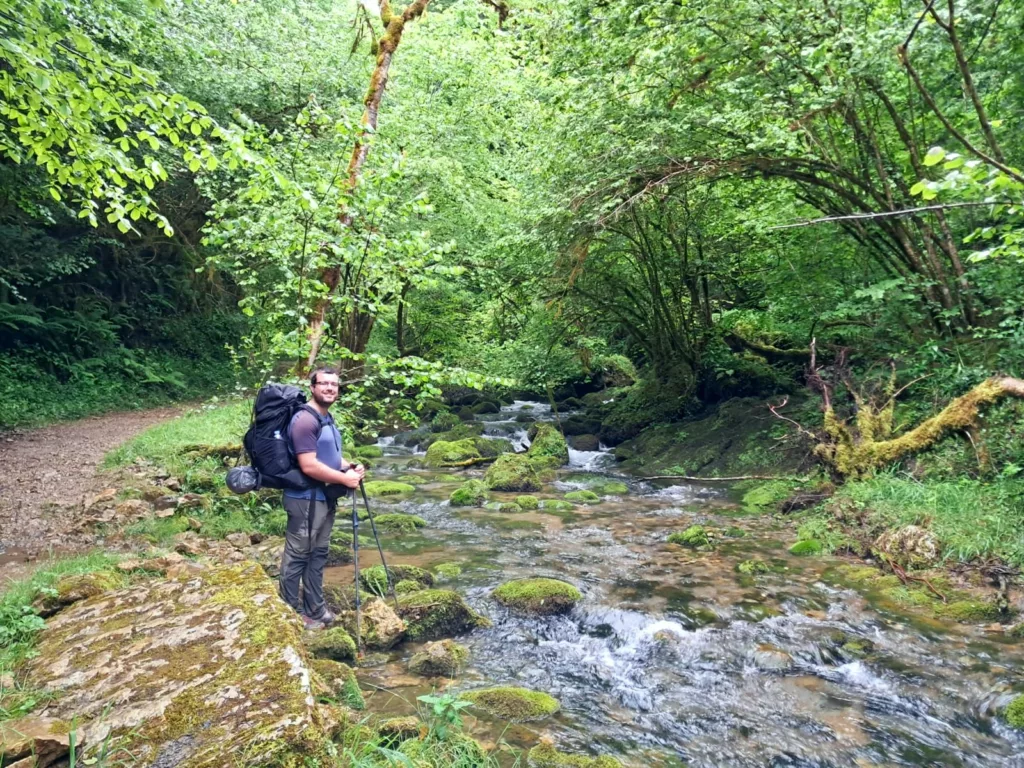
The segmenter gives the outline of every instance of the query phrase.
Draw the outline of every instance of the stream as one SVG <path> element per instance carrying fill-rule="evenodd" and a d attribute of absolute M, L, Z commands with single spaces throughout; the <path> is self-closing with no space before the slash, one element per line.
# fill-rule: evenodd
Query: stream
<path fill-rule="evenodd" d="M 562 711 L 547 720 L 515 726 L 467 716 L 467 730 L 486 745 L 503 740 L 525 748 L 549 736 L 561 750 L 612 755 L 631 766 L 1024 766 L 1024 739 L 992 715 L 1012 697 L 1011 686 L 1023 682 L 1021 646 L 981 627 L 941 622 L 887 604 L 844 585 L 839 566 L 856 562 L 838 557 L 798 558 L 787 553 L 795 535 L 788 521 L 745 513 L 729 488 L 642 481 L 621 473 L 609 453 L 572 451 L 570 464 L 537 497 L 544 499 L 613 479 L 628 483 L 629 493 L 557 514 L 541 511 L 514 513 L 448 507 L 447 496 L 466 479 L 483 476 L 483 469 L 443 471 L 407 468 L 409 460 L 421 456 L 407 435 L 379 441 L 386 457 L 374 461 L 373 479 L 419 476 L 416 493 L 398 502 L 375 501 L 374 513 L 400 511 L 424 517 L 429 525 L 415 534 L 384 534 L 388 562 L 431 567 L 452 561 L 462 567 L 461 575 L 439 586 L 457 590 L 495 625 L 456 639 L 470 650 L 469 668 L 449 686 L 454 692 L 503 683 L 548 692 L 561 701 Z M 420 645 L 405 643 L 390 654 L 374 656 L 358 672 L 371 712 L 409 714 L 433 682 L 407 672 L 406 663 Z M 543 618 L 513 616 L 488 596 L 492 589 L 510 579 L 537 576 L 559 578 L 578 586 L 584 599 L 567 615 Z M 528 445 L 522 413 L 542 421 L 554 418 L 543 404 L 518 402 L 485 416 L 485 436 L 509 438 L 519 450 Z M 696 523 L 721 533 L 714 552 L 701 553 L 665 543 L 668 534 Z M 738 573 L 737 564 L 757 556 L 773 567 L 770 573 L 753 577 Z M 352 566 L 328 569 L 328 582 L 351 583 Z M 380 562 L 375 549 L 362 549 L 361 568 Z M 852 655 L 842 646 L 865 640 L 869 653 Z M 512 500 L 516 494 L 492 493 L 492 500 Z"/>

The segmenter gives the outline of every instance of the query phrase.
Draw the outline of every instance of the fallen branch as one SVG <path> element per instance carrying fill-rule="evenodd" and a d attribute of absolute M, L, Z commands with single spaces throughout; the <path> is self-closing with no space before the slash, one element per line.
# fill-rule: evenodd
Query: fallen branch
<path fill-rule="evenodd" d="M 727 477 L 704 477 L 681 475 L 641 477 L 640 480 L 661 480 L 665 479 L 674 480 L 681 480 L 703 482 L 728 482 L 750 480 L 781 480 L 804 483 L 810 482 L 812 478 L 808 477 L 780 476 L 756 475 L 751 475 Z"/>

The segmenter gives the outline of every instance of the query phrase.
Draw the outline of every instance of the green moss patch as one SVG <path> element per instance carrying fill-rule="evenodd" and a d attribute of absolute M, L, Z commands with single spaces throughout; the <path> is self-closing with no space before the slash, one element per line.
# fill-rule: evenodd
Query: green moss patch
<path fill-rule="evenodd" d="M 310 665 L 313 672 L 319 676 L 320 680 L 325 687 L 327 696 L 341 702 L 351 709 L 360 710 L 365 709 L 365 701 L 353 670 L 347 664 L 327 659 L 313 659 Z"/>
<path fill-rule="evenodd" d="M 569 453 L 565 439 L 555 426 L 547 423 L 538 423 L 531 428 L 528 434 L 531 441 L 527 454 L 532 459 L 539 459 L 549 466 L 558 467 L 567 464 L 569 460 Z"/>
<path fill-rule="evenodd" d="M 393 565 L 389 567 L 393 583 L 397 584 L 402 581 L 413 581 L 424 587 L 430 587 L 434 585 L 434 578 L 432 574 L 425 570 L 416 566 L 406 565 Z M 374 594 L 381 595 L 385 594 L 387 587 L 387 575 L 383 565 L 377 565 L 360 570 L 360 581 L 367 590 Z"/>
<path fill-rule="evenodd" d="M 482 507 L 489 499 L 489 491 L 487 486 L 483 481 L 474 479 L 466 482 L 452 493 L 449 498 L 449 504 L 453 507 Z"/>
<path fill-rule="evenodd" d="M 433 573 L 438 580 L 445 580 L 452 579 L 458 576 L 462 573 L 462 568 L 456 563 L 443 563 L 436 565 L 433 569 Z"/>
<path fill-rule="evenodd" d="M 399 597 L 399 616 L 407 622 L 406 637 L 412 641 L 436 640 L 464 633 L 478 627 L 490 626 L 490 622 L 472 610 L 458 593 L 448 590 L 429 589 Z"/>
<path fill-rule="evenodd" d="M 539 507 L 541 511 L 558 513 L 556 512 L 571 512 L 574 510 L 574 506 L 570 501 L 546 499 L 539 502 Z"/>
<path fill-rule="evenodd" d="M 354 661 L 356 656 L 356 643 L 344 628 L 340 627 L 331 628 L 308 634 L 305 641 L 306 649 L 319 658 L 337 661 Z"/>
<path fill-rule="evenodd" d="M 514 492 L 537 491 L 541 489 L 541 482 L 534 467 L 527 456 L 520 454 L 502 454 L 487 471 L 484 480 L 488 488 L 493 490 Z"/>
<path fill-rule="evenodd" d="M 593 491 L 600 495 L 625 495 L 630 491 L 625 483 L 617 481 L 611 481 L 593 487 Z"/>
<path fill-rule="evenodd" d="M 808 539 L 795 542 L 788 550 L 792 554 L 798 556 L 811 556 L 821 554 L 823 550 L 823 546 L 821 542 L 813 539 Z"/>
<path fill-rule="evenodd" d="M 564 753 L 557 750 L 549 743 L 543 742 L 533 747 L 529 752 L 527 760 L 529 768 L 621 768 L 621 761 L 608 756 L 591 757 Z"/>
<path fill-rule="evenodd" d="M 571 502 L 589 504 L 598 503 L 601 501 L 600 496 L 592 491 L 586 490 L 577 490 L 565 494 L 564 499 Z"/>
<path fill-rule="evenodd" d="M 543 719 L 557 712 L 560 707 L 559 702 L 548 694 L 517 687 L 497 687 L 461 693 L 462 698 L 473 703 L 474 707 L 492 716 L 512 722 L 525 722 Z"/>
<path fill-rule="evenodd" d="M 1013 699 L 1003 712 L 1002 715 L 1006 722 L 1013 728 L 1024 730 L 1024 695 L 1020 695 Z"/>
<path fill-rule="evenodd" d="M 374 516 L 374 520 L 378 528 L 383 531 L 390 532 L 398 532 L 407 533 L 426 526 L 427 524 L 426 520 L 418 516 L 401 513 L 392 513 Z"/>
<path fill-rule="evenodd" d="M 499 602 L 516 611 L 537 615 L 553 615 L 568 612 L 583 596 L 573 585 L 554 579 L 536 578 L 509 581 L 494 590 L 491 595 Z"/>
<path fill-rule="evenodd" d="M 792 495 L 794 486 L 791 482 L 778 480 L 766 482 L 755 486 L 745 493 L 742 499 L 743 506 L 752 512 L 770 512 L 777 511 L 780 504 Z"/>
<path fill-rule="evenodd" d="M 737 567 L 738 572 L 745 575 L 753 575 L 769 573 L 771 569 L 769 565 L 762 560 L 754 558 L 739 563 Z"/>
<path fill-rule="evenodd" d="M 690 548 L 698 549 L 710 547 L 711 543 L 708 532 L 702 525 L 693 525 L 684 530 L 673 533 L 668 537 L 668 542 Z"/>
<path fill-rule="evenodd" d="M 369 497 L 375 498 L 400 495 L 415 492 L 415 487 L 409 484 L 392 481 L 373 480 L 375 481 L 364 481 L 364 488 Z"/>
<path fill-rule="evenodd" d="M 431 467 L 457 467 L 470 466 L 481 461 L 482 457 L 473 438 L 467 438 L 455 441 L 440 440 L 431 444 L 427 451 L 425 459 L 427 465 Z"/>
<path fill-rule="evenodd" d="M 535 496 L 529 495 L 520 495 L 515 498 L 515 502 L 519 505 L 521 509 L 526 511 L 539 509 L 540 503 L 539 501 Z"/>

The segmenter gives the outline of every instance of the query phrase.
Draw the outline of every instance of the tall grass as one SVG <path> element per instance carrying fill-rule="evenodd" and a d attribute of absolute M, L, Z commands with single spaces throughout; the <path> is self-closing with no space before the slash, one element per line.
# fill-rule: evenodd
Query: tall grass
<path fill-rule="evenodd" d="M 965 561 L 980 558 L 997 557 L 1016 565 L 1024 565 L 1024 480 L 1000 480 L 987 483 L 965 478 L 946 481 L 918 481 L 904 473 L 882 473 L 871 479 L 849 483 L 840 489 L 833 503 L 847 500 L 863 511 L 868 527 L 879 529 L 915 525 L 927 527 L 937 536 L 946 560 Z"/>

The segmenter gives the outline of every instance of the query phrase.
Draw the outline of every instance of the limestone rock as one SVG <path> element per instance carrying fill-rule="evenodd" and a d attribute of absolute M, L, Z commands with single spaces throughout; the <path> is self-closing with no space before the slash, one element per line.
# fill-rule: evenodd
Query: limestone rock
<path fill-rule="evenodd" d="M 458 593 L 447 590 L 435 589 L 425 590 L 404 595 L 399 598 L 399 616 L 405 620 L 407 625 L 406 634 L 407 638 L 414 641 L 435 640 L 466 632 L 477 627 L 490 626 L 490 622 L 472 610 Z"/>
<path fill-rule="evenodd" d="M 158 511 L 170 509 L 174 509 L 178 506 L 179 498 L 174 495 L 163 495 L 156 499 L 153 503 L 154 508 Z"/>
<path fill-rule="evenodd" d="M 468 649 L 450 639 L 428 643 L 421 652 L 414 654 L 409 663 L 409 668 L 411 672 L 427 677 L 455 677 L 464 666 L 468 656 Z"/>
<path fill-rule="evenodd" d="M 241 548 L 248 547 L 250 544 L 249 534 L 239 532 L 237 533 L 228 534 L 225 539 L 228 543 L 236 548 Z"/>
<path fill-rule="evenodd" d="M 28 759 L 25 764 L 46 768 L 66 756 L 69 751 L 69 724 L 53 718 L 30 715 L 18 719 L 0 723 L 0 758 L 5 766 Z"/>
<path fill-rule="evenodd" d="M 129 499 L 118 504 L 115 509 L 117 516 L 129 520 L 139 519 L 148 516 L 152 510 L 151 505 L 146 501 L 139 499 Z"/>
<path fill-rule="evenodd" d="M 67 720 L 76 717 L 86 748 L 94 751 L 109 737 L 109 748 L 127 750 L 140 765 L 174 765 L 183 768 L 217 768 L 235 763 L 242 754 L 248 764 L 270 764 L 287 753 L 306 754 L 323 735 L 310 684 L 310 676 L 301 642 L 302 627 L 297 615 L 278 598 L 276 586 L 254 562 L 214 568 L 178 579 L 153 580 L 91 597 L 67 609 L 48 622 L 39 639 L 39 656 L 26 663 L 26 683 L 55 695 L 42 714 Z"/>
<path fill-rule="evenodd" d="M 387 603 L 379 599 L 375 599 L 361 606 L 360 639 L 365 649 L 381 651 L 388 650 L 401 640 L 406 630 L 406 624 Z M 339 621 L 351 636 L 355 636 L 355 611 L 339 615 Z"/>
<path fill-rule="evenodd" d="M 516 492 L 538 491 L 543 487 L 534 467 L 527 456 L 523 454 L 502 454 L 487 471 L 484 481 L 488 487 L 493 490 Z"/>
<path fill-rule="evenodd" d="M 113 488 L 108 488 L 93 496 L 85 499 L 84 508 L 87 511 L 102 504 L 113 501 L 116 497 L 117 493 L 117 489 Z"/>
<path fill-rule="evenodd" d="M 58 581 L 54 587 L 54 593 L 45 595 L 39 598 L 32 604 L 42 617 L 52 616 L 62 609 L 75 603 L 101 594 L 109 590 L 116 589 L 121 583 L 119 577 L 109 572 L 99 571 L 91 573 L 65 576 Z"/>
<path fill-rule="evenodd" d="M 898 529 L 885 531 L 875 542 L 872 549 L 905 568 L 927 568 L 937 563 L 940 557 L 940 545 L 934 533 L 918 526 L 910 525 Z"/>

